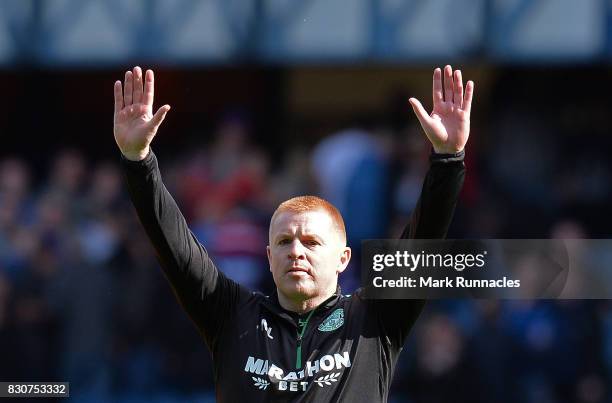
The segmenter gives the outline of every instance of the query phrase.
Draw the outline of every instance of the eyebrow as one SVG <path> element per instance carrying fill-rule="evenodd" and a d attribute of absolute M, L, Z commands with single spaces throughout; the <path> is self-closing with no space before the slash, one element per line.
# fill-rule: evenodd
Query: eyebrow
<path fill-rule="evenodd" d="M 313 239 L 318 241 L 323 244 L 324 242 L 325 244 L 324 239 L 317 234 L 303 234 L 302 237 L 308 239 Z"/>
<path fill-rule="evenodd" d="M 318 241 L 323 244 L 325 244 L 326 243 L 324 239 L 320 236 L 317 234 L 313 234 L 308 233 L 300 235 L 300 238 L 310 239 L 314 239 Z M 294 238 L 294 234 L 286 232 L 285 232 L 277 234 L 274 238 L 274 240 L 277 240 L 285 238 Z"/>

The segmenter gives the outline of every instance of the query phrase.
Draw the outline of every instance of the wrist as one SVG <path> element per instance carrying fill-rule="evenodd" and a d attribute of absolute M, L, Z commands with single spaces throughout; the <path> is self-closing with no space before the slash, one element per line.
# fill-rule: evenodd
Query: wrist
<path fill-rule="evenodd" d="M 128 160 L 133 161 L 141 161 L 145 159 L 148 155 L 150 151 L 150 147 L 148 146 L 144 149 L 139 151 L 133 152 L 126 152 L 122 151 L 123 156 Z"/>
<path fill-rule="evenodd" d="M 460 153 L 464 151 L 464 148 L 459 149 L 450 147 L 437 146 L 432 144 L 433 152 L 436 154 L 455 154 Z"/>
<path fill-rule="evenodd" d="M 465 148 L 460 151 L 452 153 L 439 153 L 434 150 L 431 151 L 430 160 L 432 162 L 441 162 L 445 163 L 450 162 L 459 162 L 464 160 L 465 156 Z"/>

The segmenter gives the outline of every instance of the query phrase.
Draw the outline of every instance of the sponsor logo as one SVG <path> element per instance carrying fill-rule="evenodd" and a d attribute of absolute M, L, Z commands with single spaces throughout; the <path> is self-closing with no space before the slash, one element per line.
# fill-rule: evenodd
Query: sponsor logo
<path fill-rule="evenodd" d="M 252 379 L 254 382 L 254 386 L 258 387 L 258 389 L 263 390 L 264 390 L 269 386 L 270 382 L 265 380 L 265 379 L 258 377 L 252 377 Z"/>
<path fill-rule="evenodd" d="M 252 375 L 251 378 L 255 387 L 260 390 L 266 390 L 269 386 L 278 390 L 291 392 L 306 391 L 311 380 L 320 387 L 331 386 L 340 379 L 343 369 L 351 366 L 351 361 L 348 352 L 324 355 L 320 359 L 312 361 L 307 361 L 304 368 L 299 371 L 293 371 L 287 372 L 270 361 L 249 356 L 244 367 L 245 372 Z"/>
<path fill-rule="evenodd" d="M 344 312 L 342 308 L 339 308 L 334 311 L 319 325 L 318 330 L 324 332 L 330 332 L 335 330 L 339 328 L 343 325 L 344 321 Z"/>
<path fill-rule="evenodd" d="M 332 382 L 337 382 L 338 379 L 340 375 L 340 371 L 335 373 L 327 374 L 327 375 L 319 377 L 313 381 L 320 387 L 324 387 L 325 385 L 330 386 Z"/>

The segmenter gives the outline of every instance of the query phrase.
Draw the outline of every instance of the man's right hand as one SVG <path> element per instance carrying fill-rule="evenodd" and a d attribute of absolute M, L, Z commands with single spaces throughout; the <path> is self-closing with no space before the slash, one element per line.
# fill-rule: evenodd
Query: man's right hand
<path fill-rule="evenodd" d="M 143 87 L 143 77 L 141 68 L 137 66 L 133 70 L 125 72 L 124 89 L 120 80 L 116 81 L 114 85 L 114 97 L 115 101 L 114 118 L 114 134 L 115 140 L 123 155 L 129 160 L 138 161 L 143 159 L 149 154 L 149 147 L 167 113 L 170 109 L 169 105 L 161 106 L 153 116 L 152 112 L 154 93 L 154 75 L 152 70 L 147 70 L 144 79 L 144 91 Z"/>

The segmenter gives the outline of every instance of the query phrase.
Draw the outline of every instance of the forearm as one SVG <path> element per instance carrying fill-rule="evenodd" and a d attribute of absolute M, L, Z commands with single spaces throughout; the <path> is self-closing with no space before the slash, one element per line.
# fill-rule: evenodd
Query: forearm
<path fill-rule="evenodd" d="M 248 296 L 247 292 L 217 269 L 209 257 L 207 252 L 190 230 L 176 203 L 163 184 L 155 155 L 151 151 L 143 161 L 130 161 L 122 157 L 122 165 L 126 176 L 129 192 L 141 222 L 157 253 L 158 259 L 180 303 L 203 334 L 208 345 L 213 350 L 219 330 L 231 316 L 240 298 Z"/>
<path fill-rule="evenodd" d="M 157 253 L 158 259 L 166 275 L 178 293 L 196 295 L 214 288 L 218 275 L 217 271 L 205 250 L 199 243 L 189 229 L 186 221 L 172 197 L 163 184 L 156 157 L 151 151 L 143 161 L 131 161 L 122 156 L 122 166 L 127 180 L 128 190 L 140 220 Z"/>
<path fill-rule="evenodd" d="M 440 239 L 445 238 L 452 219 L 465 176 L 465 166 L 463 162 L 463 152 L 455 155 L 441 154 L 431 154 L 431 164 L 424 181 L 420 198 L 411 216 L 410 221 L 401 236 L 402 239 L 414 238 L 419 239 Z"/>
<path fill-rule="evenodd" d="M 457 155 L 449 155 L 433 154 L 431 158 L 431 164 L 424 181 L 420 198 L 408 224 L 401 235 L 401 239 L 441 239 L 445 238 L 453 216 L 458 197 L 464 181 L 465 170 L 463 152 Z M 383 300 L 377 302 L 383 325 L 391 340 L 396 343 L 395 348 L 400 349 L 412 326 L 424 308 L 426 300 L 422 299 L 407 299 L 403 300 Z M 396 314 L 388 314 L 398 312 L 403 312 L 403 321 L 398 321 Z"/>

